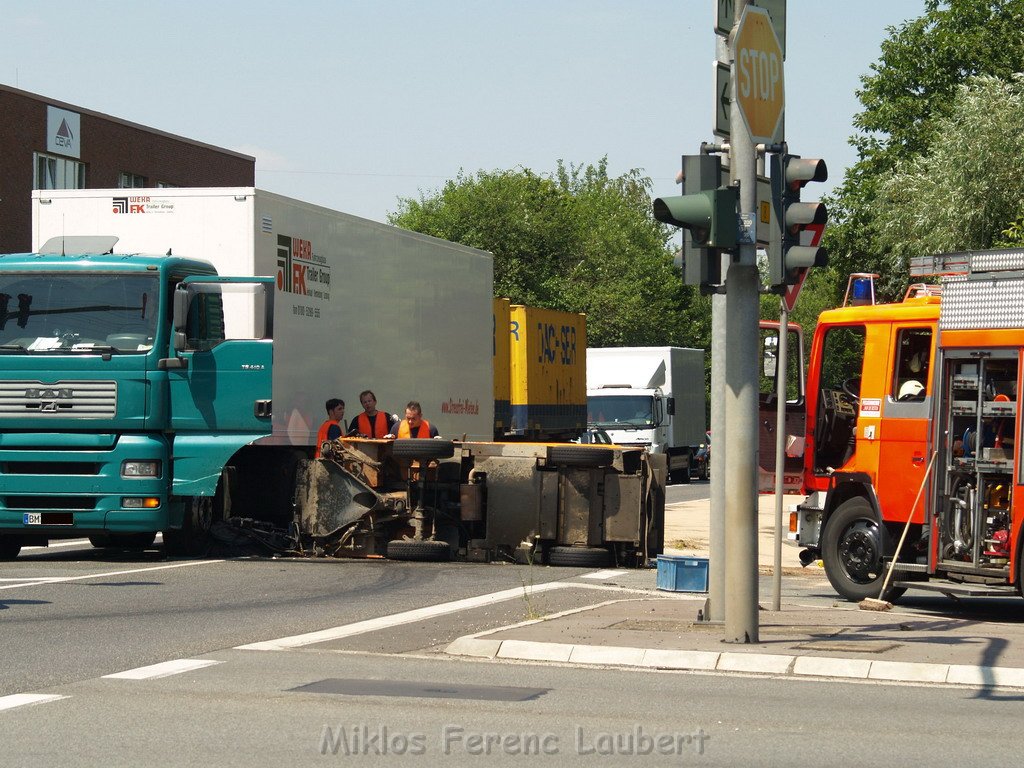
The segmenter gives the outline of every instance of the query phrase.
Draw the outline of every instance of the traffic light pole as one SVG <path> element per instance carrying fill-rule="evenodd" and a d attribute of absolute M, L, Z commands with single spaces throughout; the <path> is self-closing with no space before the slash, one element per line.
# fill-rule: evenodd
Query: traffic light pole
<path fill-rule="evenodd" d="M 725 641 L 735 643 L 758 643 L 757 469 L 758 397 L 759 279 L 754 238 L 747 235 L 737 247 L 726 277 L 726 312 L 728 317 L 725 351 L 725 440 L 716 442 L 730 446 L 728 464 L 725 468 L 724 488 L 728 490 L 725 506 L 726 545 L 725 590 Z M 740 211 L 752 220 L 756 207 L 756 157 L 754 144 L 740 109 L 737 96 L 738 77 L 732 77 L 730 163 L 732 183 L 739 185 Z M 738 25 L 749 0 L 736 0 L 733 31 L 729 37 L 730 57 L 735 71 L 735 43 Z"/>

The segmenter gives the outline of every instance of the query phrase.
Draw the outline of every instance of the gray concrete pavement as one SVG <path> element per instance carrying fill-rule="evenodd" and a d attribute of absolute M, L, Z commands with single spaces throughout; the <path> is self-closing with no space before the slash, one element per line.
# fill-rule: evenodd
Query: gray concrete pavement
<path fill-rule="evenodd" d="M 706 595 L 657 591 L 654 570 L 609 576 L 603 581 L 610 588 L 596 596 L 593 605 L 458 638 L 445 649 L 450 654 L 483 658 L 706 671 L 994 687 L 1024 688 L 1024 604 L 1017 598 L 957 603 L 945 597 L 905 597 L 902 604 L 887 612 L 866 611 L 833 595 L 819 565 L 800 569 L 795 548 L 783 545 L 784 597 L 781 612 L 768 611 L 771 565 L 773 561 L 774 503 L 770 496 L 761 498 L 759 557 L 761 576 L 759 642 L 754 644 L 724 644 L 724 627 L 699 620 Z M 681 502 L 669 505 L 666 516 L 667 552 L 707 557 L 708 501 Z M 630 588 L 616 593 L 614 585 Z"/>

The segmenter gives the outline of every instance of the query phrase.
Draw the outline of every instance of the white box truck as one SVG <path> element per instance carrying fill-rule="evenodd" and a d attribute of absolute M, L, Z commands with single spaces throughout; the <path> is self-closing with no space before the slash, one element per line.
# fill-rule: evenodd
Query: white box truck
<path fill-rule="evenodd" d="M 493 437 L 493 362 L 479 353 L 492 345 L 492 256 L 485 252 L 252 188 L 169 188 L 146 190 L 50 190 L 33 192 L 33 249 L 38 251 L 49 239 L 63 235 L 116 235 L 115 253 L 167 254 L 209 261 L 221 276 L 274 276 L 276 282 L 272 430 L 263 443 L 310 446 L 325 416 L 324 401 L 333 396 L 346 400 L 349 419 L 359 413 L 358 392 L 373 388 L 381 409 L 402 415 L 406 401 L 421 401 L 425 417 L 444 435 L 484 440 Z M 229 309 L 227 334 L 248 333 L 251 315 Z"/>
<path fill-rule="evenodd" d="M 589 348 L 587 356 L 588 429 L 606 431 L 613 443 L 626 446 L 643 446 L 653 453 L 667 456 L 670 482 L 688 483 L 695 453 L 706 440 L 706 394 L 703 350 L 674 347 Z"/>

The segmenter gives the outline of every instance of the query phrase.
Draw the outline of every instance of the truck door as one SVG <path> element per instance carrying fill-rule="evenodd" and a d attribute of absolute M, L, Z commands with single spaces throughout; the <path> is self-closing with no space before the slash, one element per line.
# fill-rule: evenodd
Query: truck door
<path fill-rule="evenodd" d="M 804 366 L 802 329 L 798 325 L 788 324 L 786 373 L 781 381 L 785 399 L 785 420 L 786 448 L 783 487 L 784 493 L 799 493 L 802 486 L 803 440 L 805 427 Z M 762 360 L 759 375 L 759 493 L 774 493 L 776 464 L 776 433 L 777 417 L 776 406 L 780 385 L 780 373 L 778 364 L 779 336 L 779 323 L 762 320 L 760 327 Z"/>
<path fill-rule="evenodd" d="M 858 418 L 864 407 L 869 407 L 874 404 L 862 404 L 860 394 L 864 371 L 867 328 L 862 324 L 823 327 L 819 322 L 812 359 L 818 361 L 818 368 L 809 372 L 808 417 L 809 421 L 808 443 L 805 449 L 814 475 L 824 477 L 845 466 L 853 458 L 856 448 Z"/>
<path fill-rule="evenodd" d="M 173 299 L 173 356 L 160 362 L 167 372 L 169 389 L 169 424 L 173 433 L 174 493 L 181 495 L 206 495 L 212 492 L 223 465 L 239 448 L 271 433 L 273 279 L 269 278 L 244 278 L 188 277 L 176 287 Z"/>
<path fill-rule="evenodd" d="M 889 356 L 892 366 L 882 410 L 877 438 L 880 444 L 876 486 L 886 519 L 903 521 L 918 492 L 928 461 L 929 414 L 932 402 L 933 328 L 929 326 L 898 325 L 893 328 L 892 347 Z M 926 505 L 919 504 L 915 517 L 922 522 Z"/>

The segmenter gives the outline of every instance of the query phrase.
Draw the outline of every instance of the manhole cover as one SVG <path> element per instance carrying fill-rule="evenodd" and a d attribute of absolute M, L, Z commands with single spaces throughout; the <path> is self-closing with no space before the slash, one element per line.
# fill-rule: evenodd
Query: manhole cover
<path fill-rule="evenodd" d="M 379 696 L 458 699 L 502 701 L 523 701 L 534 700 L 547 693 L 549 689 L 496 686 L 465 685 L 442 682 L 427 682 L 355 679 L 326 679 L 294 688 L 289 690 L 297 692 L 348 695 L 352 696 Z"/>

